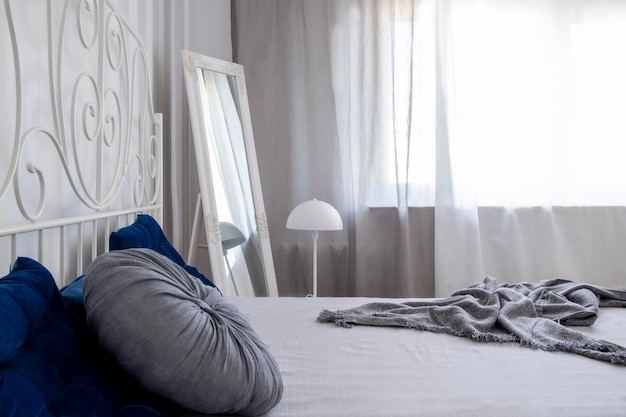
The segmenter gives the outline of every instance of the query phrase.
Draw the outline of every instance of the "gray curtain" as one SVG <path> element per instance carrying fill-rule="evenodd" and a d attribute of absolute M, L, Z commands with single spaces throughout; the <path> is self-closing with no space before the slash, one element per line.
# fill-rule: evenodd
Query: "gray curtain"
<path fill-rule="evenodd" d="M 384 13 L 394 13 L 394 2 L 365 2 L 372 7 L 359 8 L 355 15 L 352 1 L 263 0 L 236 0 L 232 2 L 233 60 L 244 65 L 260 172 L 280 295 L 302 295 L 312 292 L 312 241 L 310 232 L 285 229 L 285 222 L 292 208 L 301 202 L 313 198 L 327 201 L 339 210 L 344 222 L 344 231 L 320 232 L 318 247 L 318 295 L 323 296 L 432 296 L 434 292 L 433 269 L 433 208 L 408 208 L 405 189 L 392 188 L 392 204 L 370 204 L 372 183 L 384 175 L 380 161 L 386 157 L 384 151 L 368 145 L 392 124 L 396 115 L 393 110 L 380 113 L 381 108 L 392 108 L 381 93 L 386 90 L 387 68 L 377 64 L 376 54 L 384 53 L 394 40 L 383 37 L 379 48 L 376 39 L 364 35 L 361 41 L 353 42 L 359 34 L 384 30 Z M 381 3 L 386 5 L 380 20 L 376 18 Z M 356 19 L 353 24 L 344 24 L 351 19 Z"/>

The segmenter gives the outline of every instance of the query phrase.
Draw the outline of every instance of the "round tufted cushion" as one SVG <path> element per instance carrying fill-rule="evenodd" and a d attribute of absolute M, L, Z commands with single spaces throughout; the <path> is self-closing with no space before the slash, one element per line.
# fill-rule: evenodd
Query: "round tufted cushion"
<path fill-rule="evenodd" d="M 109 252 L 97 258 L 86 272 L 84 283 L 84 297 L 88 324 L 96 333 L 103 348 L 115 356 L 122 367 L 141 382 L 146 388 L 172 400 L 184 407 L 203 413 L 238 413 L 244 415 L 257 415 L 265 413 L 280 401 L 282 394 L 282 380 L 276 363 L 267 348 L 255 333 L 246 317 L 234 306 L 224 299 L 216 288 L 205 285 L 169 259 L 150 249 L 129 249 Z"/>

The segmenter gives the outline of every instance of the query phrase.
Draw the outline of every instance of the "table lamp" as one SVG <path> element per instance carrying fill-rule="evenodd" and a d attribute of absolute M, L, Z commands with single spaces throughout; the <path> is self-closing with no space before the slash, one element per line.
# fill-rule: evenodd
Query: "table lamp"
<path fill-rule="evenodd" d="M 312 231 L 313 243 L 313 296 L 317 297 L 317 242 L 319 235 L 319 231 L 339 230 L 343 229 L 343 222 L 338 212 L 333 206 L 328 203 L 315 198 L 301 203 L 292 210 L 287 220 L 286 229 L 305 230 Z"/>

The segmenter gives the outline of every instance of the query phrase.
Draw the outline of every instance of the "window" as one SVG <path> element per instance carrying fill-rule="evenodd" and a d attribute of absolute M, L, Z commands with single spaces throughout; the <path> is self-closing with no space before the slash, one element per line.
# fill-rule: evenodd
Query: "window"
<path fill-rule="evenodd" d="M 394 111 L 394 140 L 390 140 L 388 180 L 396 186 L 409 185 L 410 205 L 430 205 L 434 203 L 435 163 L 443 163 L 441 155 L 435 155 L 436 141 L 442 141 L 441 129 L 436 135 L 435 126 L 445 126 L 448 134 L 452 175 L 465 178 L 471 183 L 479 205 L 626 205 L 626 17 L 626 3 L 605 1 L 584 2 L 564 1 L 483 1 L 453 0 L 448 2 L 422 2 L 432 5 L 415 16 L 423 20 L 412 25 L 405 15 L 394 15 L 394 104 L 409 103 L 409 112 Z"/>

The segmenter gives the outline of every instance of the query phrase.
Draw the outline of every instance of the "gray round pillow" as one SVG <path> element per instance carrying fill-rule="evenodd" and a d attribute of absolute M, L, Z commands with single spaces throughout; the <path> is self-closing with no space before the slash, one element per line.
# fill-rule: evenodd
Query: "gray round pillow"
<path fill-rule="evenodd" d="M 88 268 L 84 281 L 84 298 L 88 324 L 97 335 L 103 349 L 115 356 L 122 367 L 141 382 L 147 389 L 172 400 L 186 408 L 207 414 L 234 413 L 245 415 L 261 415 L 280 402 L 283 390 L 282 380 L 277 364 L 244 315 L 213 287 L 207 286 L 167 258 L 150 249 L 126 249 L 107 253 L 98 257 Z"/>

